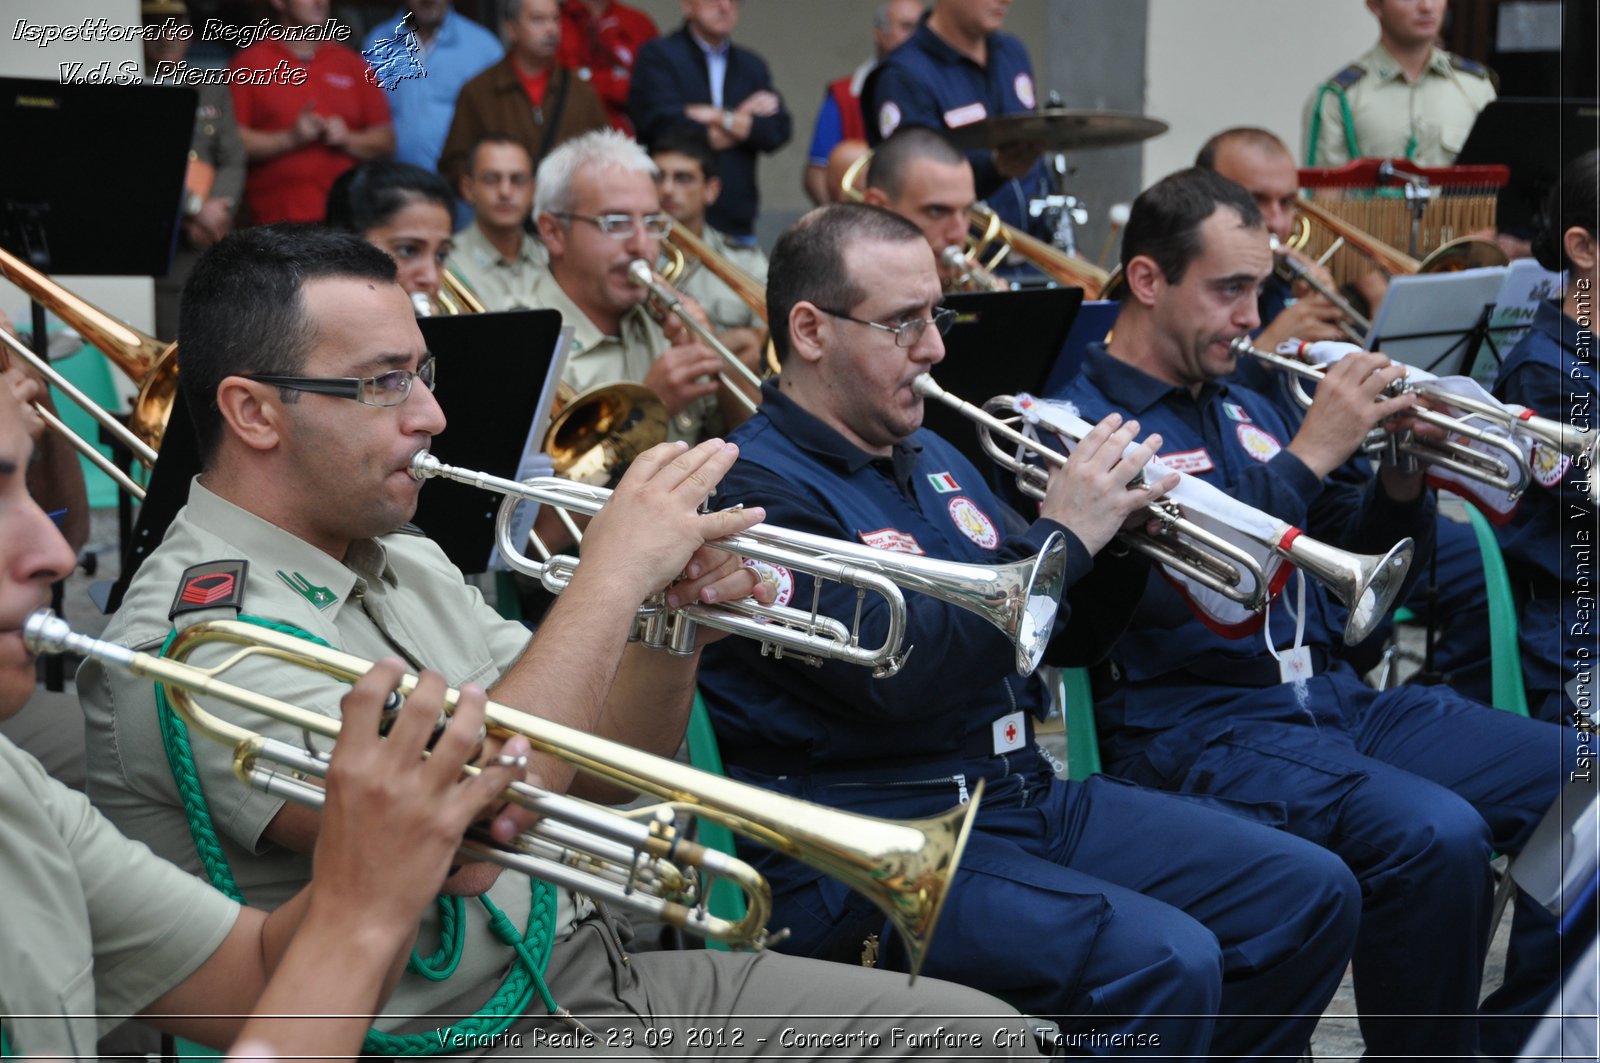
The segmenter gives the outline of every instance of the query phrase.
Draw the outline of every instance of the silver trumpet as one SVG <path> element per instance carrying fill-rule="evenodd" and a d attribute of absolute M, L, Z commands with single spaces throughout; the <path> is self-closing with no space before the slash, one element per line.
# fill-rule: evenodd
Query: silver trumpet
<path fill-rule="evenodd" d="M 629 279 L 635 284 L 648 290 L 665 312 L 676 316 L 703 343 L 720 356 L 729 370 L 746 383 L 759 390 L 762 381 L 741 359 L 730 350 L 684 306 L 681 295 L 656 274 L 650 264 L 640 258 L 630 263 L 628 270 Z M 756 411 L 757 403 L 734 383 L 725 371 L 718 371 L 718 379 L 734 398 L 752 414 Z"/>
<path fill-rule="evenodd" d="M 711 604 L 692 603 L 670 611 L 659 593 L 642 604 L 636 635 L 648 646 L 683 655 L 693 652 L 697 624 L 759 641 L 763 654 L 791 655 L 814 665 L 831 658 L 871 668 L 876 678 L 892 677 L 902 667 L 912 647 L 904 646 L 907 615 L 902 589 L 920 592 L 978 614 L 1005 633 L 1015 646 L 1017 671 L 1028 675 L 1039 665 L 1048 642 L 1066 577 L 1066 544 L 1060 535 L 1051 537 L 1035 557 L 998 565 L 956 563 L 890 551 L 759 523 L 745 532 L 708 544 L 730 553 L 814 576 L 810 610 L 740 601 Z M 439 476 L 505 495 L 496 520 L 497 545 L 508 566 L 538 579 L 554 594 L 568 586 L 579 562 L 575 557 L 551 554 L 535 535 L 530 540 L 541 560 L 529 558 L 516 538 L 515 510 L 522 501 L 553 506 L 575 539 L 582 538 L 570 514 L 592 516 L 605 506 L 610 489 L 548 476 L 520 482 L 443 464 L 425 450 L 412 458 L 411 474 L 420 480 Z M 851 625 L 818 612 L 823 579 L 856 588 L 856 611 Z M 863 647 L 859 636 L 866 596 L 871 591 L 886 600 L 887 632 L 878 647 Z"/>
<path fill-rule="evenodd" d="M 1500 427 L 1515 431 L 1512 415 L 1503 407 L 1496 408 L 1420 383 L 1410 383 L 1403 379 L 1395 381 L 1385 392 L 1385 398 L 1410 392 L 1462 411 L 1463 416 L 1453 416 L 1421 405 L 1407 412 L 1407 416 L 1442 429 L 1450 435 L 1476 442 L 1497 452 L 1491 455 L 1452 439 L 1430 440 L 1408 433 L 1396 436 L 1375 431 L 1367 450 L 1389 449 L 1420 464 L 1437 466 L 1506 492 L 1513 500 L 1522 494 L 1533 476 L 1526 455 L 1502 434 L 1467 423 L 1467 417 L 1483 417 Z M 1293 396 L 1303 406 L 1309 409 L 1315 398 L 1305 389 L 1306 381 L 1319 382 L 1326 376 L 1327 367 L 1255 347 L 1247 337 L 1237 337 L 1229 346 L 1234 354 L 1256 358 L 1264 364 L 1291 375 Z"/>
<path fill-rule="evenodd" d="M 967 804 L 937 816 L 901 822 L 839 811 L 708 773 L 490 701 L 484 718 L 487 733 L 500 737 L 523 735 L 534 749 L 617 786 L 662 798 L 663 804 L 632 810 L 610 809 L 518 782 L 505 789 L 501 799 L 540 814 L 536 824 L 506 846 L 470 835 L 460 851 L 619 905 L 735 947 L 758 949 L 782 939 L 764 927 L 771 910 L 770 885 L 750 864 L 687 840 L 675 825 L 679 814 L 704 817 L 826 873 L 867 896 L 887 914 L 905 941 L 913 980 L 921 965 L 980 802 L 983 781 Z M 312 734 L 337 740 L 340 721 L 228 681 L 227 671 L 260 657 L 352 684 L 371 669 L 371 661 L 250 623 L 211 620 L 181 631 L 162 657 L 76 633 L 47 610 L 38 610 L 25 623 L 24 641 L 35 654 L 73 652 L 163 684 L 175 711 L 195 730 L 234 748 L 233 771 L 245 784 L 320 809 L 326 793 L 311 780 L 325 776 L 331 753 L 312 748 Z M 214 714 L 199 704 L 197 695 L 216 698 L 301 730 L 304 746 L 269 737 Z M 711 916 L 704 908 L 703 876 L 726 877 L 745 893 L 748 912 L 738 921 Z M 204 668 L 187 661 L 197 650 L 216 645 L 235 647 L 219 664 Z M 403 698 L 415 689 L 417 676 L 405 676 L 395 692 Z M 450 712 L 459 693 L 451 689 L 444 698 Z"/>
<path fill-rule="evenodd" d="M 1274 534 L 1257 542 L 1314 577 L 1346 606 L 1349 616 L 1342 637 L 1351 646 L 1364 640 L 1392 607 L 1411 564 L 1415 543 L 1406 537 L 1383 555 L 1355 554 L 1316 540 L 1287 523 L 1270 517 Z M 1146 507 L 1155 528 L 1120 533 L 1119 537 L 1132 549 L 1249 609 L 1259 612 L 1269 600 L 1267 575 L 1253 555 L 1190 520 L 1176 502 L 1162 499 Z M 1048 470 L 1025 460 L 1032 453 L 1051 466 L 1064 466 L 1070 458 L 1015 428 L 1014 396 L 996 396 L 981 408 L 952 395 L 925 373 L 913 383 L 918 395 L 942 402 L 977 424 L 980 445 L 988 456 L 1015 476 L 1018 489 L 1030 497 L 1044 499 L 1049 477 Z M 1018 449 L 1008 450 L 997 441 L 997 435 Z M 1143 473 L 1133 486 L 1143 485 Z"/>

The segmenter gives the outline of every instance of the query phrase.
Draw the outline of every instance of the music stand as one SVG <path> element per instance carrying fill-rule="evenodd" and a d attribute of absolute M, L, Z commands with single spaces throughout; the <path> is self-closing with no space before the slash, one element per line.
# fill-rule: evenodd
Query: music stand
<path fill-rule="evenodd" d="M 0 167 L 0 245 L 41 271 L 54 274 L 160 276 L 168 272 L 178 231 L 184 180 L 199 96 L 195 89 L 174 86 L 61 84 L 43 80 L 0 78 L 0 121 L 20 163 Z M 137 159 L 139 165 L 122 167 L 108 180 L 106 162 Z"/>
<path fill-rule="evenodd" d="M 1393 277 L 1367 340 L 1366 348 L 1381 351 L 1393 359 L 1443 376 L 1459 374 L 1472 364 L 1482 343 L 1489 340 L 1489 326 L 1495 301 L 1504 282 L 1507 267 L 1491 267 L 1454 272 Z"/>
<path fill-rule="evenodd" d="M 129 585 L 145 559 L 162 541 L 175 515 L 187 503 L 190 481 L 201 472 L 201 460 L 196 432 L 182 387 L 176 390 L 156 462 L 146 482 L 146 493 L 131 531 L 123 545 L 119 577 L 112 583 L 95 585 L 90 593 L 105 614 L 118 610 Z"/>
<path fill-rule="evenodd" d="M 1562 167 L 1572 159 L 1597 146 L 1596 100 L 1532 98 L 1501 98 L 1490 102 L 1479 114 L 1454 164 L 1504 164 L 1512 170 L 1508 184 L 1500 191 L 1497 209 L 1497 225 L 1501 231 L 1531 232 L 1550 188 L 1554 185 Z M 1548 150 L 1530 152 L 1529 145 L 1546 145 Z"/>
<path fill-rule="evenodd" d="M 435 393 L 449 424 L 432 442 L 430 450 L 442 462 L 513 479 L 529 476 L 537 464 L 531 459 L 540 452 L 567 349 L 570 330 L 563 331 L 560 313 L 553 310 L 521 310 L 423 318 L 418 323 L 439 367 Z M 425 484 L 413 522 L 433 539 L 456 566 L 466 573 L 490 571 L 495 540 L 494 521 L 502 499 L 497 494 L 437 477 Z"/>
<path fill-rule="evenodd" d="M 1470 375 L 1489 388 L 1498 374 L 1502 352 L 1510 351 L 1527 332 L 1541 303 L 1561 296 L 1563 274 L 1547 270 L 1533 258 L 1517 259 L 1507 266 L 1503 283 L 1495 299 L 1495 306 L 1489 325 L 1488 341 L 1472 364 Z M 1487 358 L 1483 357 L 1485 350 L 1492 356 Z"/>
<path fill-rule="evenodd" d="M 944 339 L 946 355 L 933 372 L 937 381 L 950 392 L 980 406 L 991 396 L 1021 392 L 1040 394 L 1085 294 L 1080 288 L 1049 288 L 1004 292 L 960 293 L 946 296 L 942 305 L 958 312 L 956 321 Z M 924 403 L 924 425 L 955 445 L 979 470 L 989 470 L 993 463 L 982 453 L 973 423 L 939 402 Z"/>

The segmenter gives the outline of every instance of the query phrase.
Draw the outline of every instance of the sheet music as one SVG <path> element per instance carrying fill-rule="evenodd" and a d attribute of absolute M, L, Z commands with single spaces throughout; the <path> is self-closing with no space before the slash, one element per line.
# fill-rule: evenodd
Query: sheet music
<path fill-rule="evenodd" d="M 1398 276 L 1392 278 L 1367 341 L 1368 348 L 1382 351 L 1393 359 L 1443 376 L 1462 374 L 1464 359 L 1469 353 L 1467 341 L 1482 318 L 1485 307 L 1494 305 L 1503 285 L 1508 267 L 1490 267 L 1455 272 Z"/>

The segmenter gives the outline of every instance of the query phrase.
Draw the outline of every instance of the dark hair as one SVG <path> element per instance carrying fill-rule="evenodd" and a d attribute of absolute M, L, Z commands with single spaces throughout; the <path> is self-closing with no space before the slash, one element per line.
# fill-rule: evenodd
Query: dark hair
<path fill-rule="evenodd" d="M 703 177 L 708 180 L 719 177 L 720 169 L 717 154 L 711 147 L 705 128 L 697 124 L 675 124 L 667 126 L 651 140 L 648 149 L 651 156 L 669 152 L 683 155 L 694 160 L 699 164 Z"/>
<path fill-rule="evenodd" d="M 178 377 L 194 421 L 202 462 L 208 465 L 220 440 L 223 425 L 216 399 L 218 385 L 227 376 L 262 373 L 295 374 L 301 371 L 315 334 L 315 323 L 306 317 L 301 292 L 306 281 L 331 277 L 348 277 L 394 284 L 397 272 L 393 259 L 358 235 L 311 225 L 286 223 L 240 230 L 224 238 L 199 258 L 183 289 L 179 318 L 182 370 Z M 284 392 L 287 402 L 298 393 Z"/>
<path fill-rule="evenodd" d="M 1142 255 L 1152 258 L 1170 283 L 1180 284 L 1189 264 L 1201 253 L 1200 225 L 1219 208 L 1226 207 L 1236 211 L 1244 228 L 1262 228 L 1262 214 L 1250 194 L 1240 186 L 1210 170 L 1194 167 L 1171 174 L 1144 191 L 1133 203 L 1123 237 L 1120 260 L 1124 270 L 1134 257 Z"/>
<path fill-rule="evenodd" d="M 867 297 L 866 279 L 851 276 L 845 264 L 845 251 L 854 241 L 926 242 L 921 230 L 901 216 L 881 208 L 859 204 L 836 204 L 815 208 L 788 228 L 778 239 L 770 258 L 767 280 L 767 307 L 772 339 L 780 365 L 787 358 L 790 348 L 788 322 L 793 306 L 802 301 L 837 310 L 848 310 Z"/>
<path fill-rule="evenodd" d="M 534 162 L 526 145 L 520 140 L 505 133 L 491 132 L 480 137 L 472 144 L 467 157 L 467 174 L 475 173 L 480 149 L 490 145 L 501 145 L 513 147 L 522 151 L 529 161 L 529 172 L 533 172 Z"/>
<path fill-rule="evenodd" d="M 906 171 L 913 162 L 926 160 L 949 166 L 964 163 L 966 158 L 942 133 L 923 127 L 907 127 L 897 131 L 876 146 L 867 169 L 866 187 L 879 189 L 892 199 L 898 199 L 902 192 Z"/>
<path fill-rule="evenodd" d="M 1571 160 L 1563 169 L 1555 186 L 1551 189 L 1536 227 L 1532 243 L 1533 253 L 1541 265 L 1553 271 L 1570 269 L 1574 266 L 1566 257 L 1563 237 L 1567 229 L 1578 227 L 1592 235 L 1597 235 L 1597 186 L 1600 182 L 1600 149 L 1595 149 Z"/>
<path fill-rule="evenodd" d="M 365 162 L 341 174 L 330 188 L 326 208 L 326 222 L 330 227 L 363 234 L 386 223 L 405 206 L 418 201 L 434 202 L 445 208 L 450 217 L 452 231 L 455 226 L 454 212 L 455 196 L 442 176 L 414 165 L 386 159 L 378 159 Z"/>
<path fill-rule="evenodd" d="M 1292 153 L 1277 135 L 1261 127 L 1233 127 L 1215 134 L 1202 146 L 1194 162 L 1194 166 L 1208 170 L 1216 170 L 1216 157 L 1226 145 L 1233 143 L 1265 150 L 1276 149 L 1293 158 Z"/>

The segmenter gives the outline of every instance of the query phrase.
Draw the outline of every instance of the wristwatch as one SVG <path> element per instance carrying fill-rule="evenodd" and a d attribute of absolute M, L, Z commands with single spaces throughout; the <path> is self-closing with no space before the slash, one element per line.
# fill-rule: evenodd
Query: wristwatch
<path fill-rule="evenodd" d="M 721 117 L 721 128 L 726 132 L 733 133 L 735 116 L 731 110 L 723 109 Z"/>

